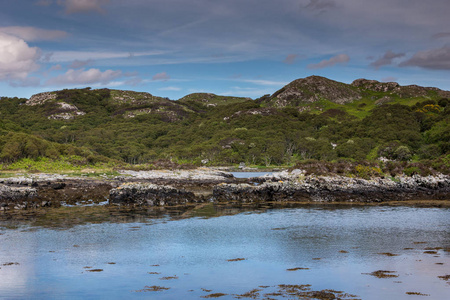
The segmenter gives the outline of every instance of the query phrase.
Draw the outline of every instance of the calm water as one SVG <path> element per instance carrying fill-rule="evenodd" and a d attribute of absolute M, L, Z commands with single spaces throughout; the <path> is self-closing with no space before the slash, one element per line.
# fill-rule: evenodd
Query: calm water
<path fill-rule="evenodd" d="M 263 176 L 268 174 L 272 174 L 274 172 L 231 172 L 232 175 L 236 178 L 247 178 L 258 177 Z"/>
<path fill-rule="evenodd" d="M 421 296 L 405 294 L 410 291 L 431 295 L 423 299 L 449 299 L 450 283 L 437 277 L 450 274 L 450 209 L 398 207 L 350 207 L 340 208 L 305 207 L 292 209 L 276 209 L 210 218 L 197 217 L 179 220 L 161 219 L 142 219 L 138 222 L 88 224 L 59 228 L 34 227 L 26 223 L 16 223 L 11 229 L 11 223 L 0 223 L 0 298 L 13 299 L 61 299 L 74 298 L 97 299 L 125 299 L 129 298 L 158 299 L 196 299 L 214 293 L 228 294 L 219 299 L 232 299 L 253 289 L 260 289 L 258 299 L 265 299 L 265 294 L 277 291 L 279 284 L 310 284 L 312 290 L 333 289 L 356 295 L 361 299 L 415 299 Z M 379 270 L 395 271 L 393 278 L 378 278 L 367 274 Z M 435 254 L 423 253 L 429 247 L 444 247 Z M 153 286 L 168 288 L 161 291 L 148 290 Z M 287 299 L 272 294 L 272 299 Z M 308 268 L 295 271 L 286 270 L 292 268 Z M 235 258 L 245 258 L 239 261 L 227 261 Z M 393 253 L 396 257 L 378 253 Z M 98 272 L 88 272 L 95 269 L 103 270 Z"/>

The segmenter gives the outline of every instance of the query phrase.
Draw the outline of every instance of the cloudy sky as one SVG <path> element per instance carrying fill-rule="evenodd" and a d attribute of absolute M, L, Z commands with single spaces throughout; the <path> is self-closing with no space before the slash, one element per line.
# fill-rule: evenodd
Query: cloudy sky
<path fill-rule="evenodd" d="M 193 92 L 206 92 L 255 98 L 275 91 L 293 80 L 314 74 L 349 83 L 358 78 L 365 78 L 383 81 L 396 81 L 403 85 L 416 84 L 450 90 L 450 0 L 444 0 L 188 0 L 0 0 L 0 96 L 28 97 L 38 92 L 77 87 L 124 89 L 149 92 L 155 95 L 176 99 Z"/>

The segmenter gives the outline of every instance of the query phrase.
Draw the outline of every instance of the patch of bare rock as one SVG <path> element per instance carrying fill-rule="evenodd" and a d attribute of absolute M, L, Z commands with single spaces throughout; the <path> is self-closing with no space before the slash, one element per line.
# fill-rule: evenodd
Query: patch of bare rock
<path fill-rule="evenodd" d="M 202 168 L 193 170 L 120 171 L 121 175 L 113 178 L 96 179 L 47 174 L 33 174 L 4 179 L 0 179 L 0 209 L 4 210 L 67 204 L 102 203 L 131 205 L 164 206 L 183 205 L 207 202 L 220 203 L 226 202 L 239 204 L 273 202 L 289 202 L 332 203 L 336 202 L 359 203 L 382 203 L 392 201 L 417 200 L 450 200 L 450 176 L 443 175 L 427 176 L 401 176 L 394 178 L 383 178 L 365 179 L 340 176 L 322 176 L 306 175 L 303 170 L 282 171 L 255 178 L 243 179 L 234 178 L 231 173 L 219 170 Z"/>

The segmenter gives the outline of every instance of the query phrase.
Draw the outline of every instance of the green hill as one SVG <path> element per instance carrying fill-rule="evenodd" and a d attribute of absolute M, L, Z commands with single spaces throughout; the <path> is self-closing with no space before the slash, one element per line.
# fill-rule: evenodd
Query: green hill
<path fill-rule="evenodd" d="M 0 101 L 0 161 L 3 169 L 13 168 L 25 160 L 67 161 L 69 157 L 77 157 L 78 164 L 128 164 L 132 165 L 153 164 L 157 161 L 169 161 L 182 164 L 207 165 L 229 165 L 244 162 L 251 165 L 292 165 L 312 159 L 333 162 L 378 162 L 380 157 L 389 161 L 408 164 L 421 163 L 435 169 L 450 169 L 450 92 L 432 88 L 414 86 L 401 86 L 396 83 L 383 83 L 373 80 L 357 79 L 351 85 L 316 76 L 306 78 L 295 80 L 273 94 L 254 100 L 248 98 L 225 96 L 203 93 L 190 94 L 176 101 L 141 92 L 101 89 L 69 89 L 38 94 L 26 99 L 2 97 Z"/>

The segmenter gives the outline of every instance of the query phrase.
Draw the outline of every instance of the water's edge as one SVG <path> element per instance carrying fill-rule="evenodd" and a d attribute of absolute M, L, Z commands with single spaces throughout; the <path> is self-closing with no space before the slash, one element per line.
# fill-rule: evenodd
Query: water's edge
<path fill-rule="evenodd" d="M 282 202 L 327 203 L 382 203 L 396 201 L 437 201 L 439 205 L 448 206 L 450 198 L 450 176 L 440 175 L 423 177 L 415 175 L 410 177 L 364 179 L 339 176 L 305 176 L 301 170 L 286 171 L 268 174 L 258 177 L 236 178 L 232 173 L 214 170 L 194 170 L 170 171 L 149 171 L 145 172 L 123 171 L 121 175 L 113 178 L 95 179 L 46 174 L 0 179 L 0 210 L 23 209 L 51 206 L 71 205 L 91 203 L 126 204 L 143 206 L 167 206 L 190 205 L 202 203 L 234 203 L 238 204 Z"/>

